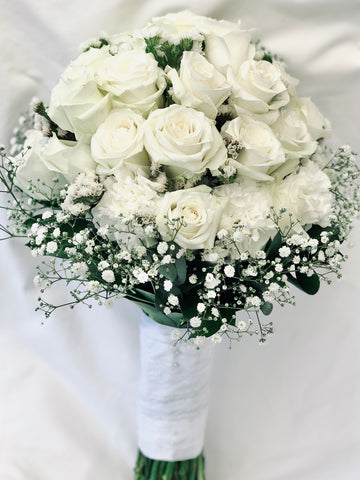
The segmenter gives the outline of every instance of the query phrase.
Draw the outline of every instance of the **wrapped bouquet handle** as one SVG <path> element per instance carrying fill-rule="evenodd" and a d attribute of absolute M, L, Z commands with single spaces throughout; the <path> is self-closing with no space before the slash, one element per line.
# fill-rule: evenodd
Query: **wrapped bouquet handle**
<path fill-rule="evenodd" d="M 210 394 L 210 382 L 214 352 L 214 342 L 206 342 L 198 349 L 185 343 L 180 342 L 175 345 L 171 337 L 172 328 L 158 324 L 142 313 L 140 324 L 140 344 L 141 366 L 138 409 L 138 443 L 141 454 L 149 459 L 158 460 L 163 464 L 195 459 L 202 455 Z"/>

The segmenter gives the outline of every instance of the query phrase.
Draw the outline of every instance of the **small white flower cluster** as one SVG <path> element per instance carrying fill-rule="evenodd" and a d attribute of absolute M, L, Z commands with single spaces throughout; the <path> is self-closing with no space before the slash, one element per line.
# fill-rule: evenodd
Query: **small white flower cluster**
<path fill-rule="evenodd" d="M 64 192 L 64 196 L 65 198 L 61 206 L 64 212 L 68 212 L 74 215 L 79 215 L 90 209 L 92 203 L 96 203 L 100 198 L 104 190 L 104 186 L 99 180 L 97 174 L 93 171 L 90 170 L 79 174 L 76 178 L 75 182 L 70 185 Z M 84 201 L 89 200 L 91 201 L 90 205 Z"/>

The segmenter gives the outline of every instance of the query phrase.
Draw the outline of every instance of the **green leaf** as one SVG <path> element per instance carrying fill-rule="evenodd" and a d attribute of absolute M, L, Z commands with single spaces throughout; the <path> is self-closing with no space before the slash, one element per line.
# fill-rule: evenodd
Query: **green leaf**
<path fill-rule="evenodd" d="M 266 255 L 267 259 L 271 259 L 275 258 L 281 246 L 282 242 L 282 237 L 280 232 L 278 232 L 272 240 L 266 251 Z"/>
<path fill-rule="evenodd" d="M 313 295 L 317 293 L 320 287 L 320 280 L 318 275 L 314 273 L 311 277 L 308 276 L 299 272 L 296 272 L 296 277 L 303 291 L 310 295 Z"/>
<path fill-rule="evenodd" d="M 184 320 L 187 321 L 198 314 L 197 307 L 198 302 L 199 304 L 199 298 L 195 291 L 190 291 L 187 295 L 180 299 L 180 306 L 183 316 Z"/>
<path fill-rule="evenodd" d="M 169 318 L 174 322 L 175 322 L 178 328 L 184 323 L 183 321 L 183 317 L 182 313 L 178 312 L 174 312 L 168 315 L 167 314 L 167 318 Z"/>
<path fill-rule="evenodd" d="M 222 307 L 224 308 L 219 308 L 219 310 L 221 318 L 226 318 L 229 325 L 235 325 L 236 315 L 236 313 L 234 309 L 230 308 Z"/>
<path fill-rule="evenodd" d="M 203 321 L 201 326 L 193 331 L 194 332 L 190 335 L 190 339 L 191 338 L 195 337 L 199 335 L 204 335 L 205 337 L 209 337 L 218 332 L 222 324 L 221 318 L 217 320 L 213 320 Z"/>
<path fill-rule="evenodd" d="M 269 302 L 266 302 L 262 304 L 260 308 L 261 308 L 262 313 L 267 316 L 270 315 L 273 309 L 273 304 Z"/>
<path fill-rule="evenodd" d="M 138 293 L 146 300 L 154 304 L 155 304 L 155 294 L 151 292 L 146 291 L 142 289 L 136 288 L 138 289 L 135 289 L 137 293 Z"/>
<path fill-rule="evenodd" d="M 273 63 L 273 61 L 271 55 L 269 53 L 265 53 L 262 59 L 263 60 L 268 62 Z"/>
<path fill-rule="evenodd" d="M 165 265 L 161 265 L 158 270 L 160 274 L 162 274 L 164 277 L 173 282 L 177 277 L 178 274 L 177 269 L 174 264 L 167 264 Z"/>
<path fill-rule="evenodd" d="M 287 276 L 289 282 L 301 290 L 310 295 L 313 295 L 317 293 L 320 287 L 320 280 L 317 274 L 313 274 L 310 278 L 306 274 L 302 274 L 296 271 L 296 278 L 289 274 Z"/>
<path fill-rule="evenodd" d="M 177 283 L 178 285 L 182 285 L 186 281 L 187 277 L 187 267 L 186 260 L 184 256 L 182 256 L 182 257 L 176 260 L 175 265 L 177 272 Z"/>
<path fill-rule="evenodd" d="M 320 240 L 322 231 L 323 232 L 327 232 L 328 234 L 329 240 L 332 241 L 338 239 L 340 231 L 338 227 L 325 227 L 325 228 L 315 224 L 310 228 L 307 232 L 310 237 L 315 239 Z"/>
<path fill-rule="evenodd" d="M 160 324 L 176 328 L 180 326 L 180 323 L 176 314 L 166 315 L 162 313 L 154 307 L 140 301 L 135 301 L 130 299 L 133 303 L 139 306 L 145 314 L 153 320 Z M 178 314 L 181 318 L 182 318 L 182 314 Z"/>

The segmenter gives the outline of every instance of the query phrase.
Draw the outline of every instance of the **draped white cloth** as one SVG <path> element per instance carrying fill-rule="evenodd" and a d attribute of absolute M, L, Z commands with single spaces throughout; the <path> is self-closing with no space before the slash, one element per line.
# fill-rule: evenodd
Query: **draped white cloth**
<path fill-rule="evenodd" d="M 32 282 L 36 262 L 20 240 L 0 245 L 0 480 L 131 480 L 136 453 L 136 413 L 139 364 L 138 321 L 140 313 L 132 304 L 120 300 L 112 311 L 102 307 L 56 311 L 48 321 L 34 311 L 39 292 Z M 231 346 L 225 343 L 216 347 L 209 420 L 205 440 L 208 480 L 358 480 L 360 473 L 360 352 L 358 341 L 360 334 L 359 302 L 360 226 L 358 222 L 352 236 L 354 248 L 347 250 L 350 258 L 343 271 L 343 279 L 326 286 L 313 298 L 297 292 L 297 307 L 276 308 L 273 314 L 277 334 L 264 346 L 259 347 L 253 337 Z M 311 97 L 333 124 L 333 144 L 347 143 L 360 152 L 359 130 L 360 126 L 360 6 L 358 0 L 198 0 L 149 1 L 106 0 L 61 0 L 0 0 L 0 142 L 7 143 L 12 129 L 25 105 L 34 95 L 48 102 L 50 90 L 71 58 L 77 55 L 79 43 L 103 30 L 110 33 L 140 27 L 152 16 L 190 7 L 200 14 L 233 20 L 241 19 L 245 28 L 252 27 L 268 48 L 286 60 L 291 73 L 300 79 L 299 95 Z M 58 286 L 50 294 L 59 301 L 66 298 L 66 286 Z"/>

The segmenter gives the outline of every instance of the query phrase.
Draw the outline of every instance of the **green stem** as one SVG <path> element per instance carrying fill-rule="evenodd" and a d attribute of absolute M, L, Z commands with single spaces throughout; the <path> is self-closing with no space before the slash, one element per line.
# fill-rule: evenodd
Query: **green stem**
<path fill-rule="evenodd" d="M 148 480 L 157 480 L 158 476 L 157 475 L 159 467 L 161 463 L 162 462 L 157 461 L 153 461 L 152 464 L 150 479 Z"/>
<path fill-rule="evenodd" d="M 168 480 L 172 478 L 172 474 L 174 467 L 174 462 L 168 462 L 166 467 L 164 475 L 162 480 Z"/>
<path fill-rule="evenodd" d="M 204 467 L 204 458 L 202 453 L 197 458 L 181 461 L 173 462 L 169 462 L 151 459 L 147 457 L 139 450 L 135 470 L 135 480 L 205 480 Z"/>

